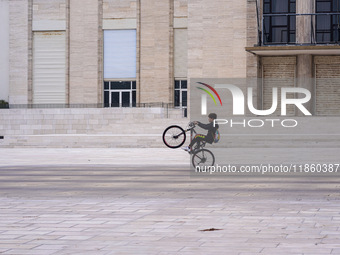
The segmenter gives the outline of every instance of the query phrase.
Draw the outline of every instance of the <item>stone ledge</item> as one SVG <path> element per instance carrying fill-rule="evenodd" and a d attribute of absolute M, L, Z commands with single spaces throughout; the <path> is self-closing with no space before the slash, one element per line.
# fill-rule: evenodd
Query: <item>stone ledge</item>
<path fill-rule="evenodd" d="M 290 46 L 264 46 L 246 47 L 245 50 L 250 53 L 261 56 L 273 56 L 286 55 L 284 56 L 291 55 L 307 54 L 318 55 L 340 55 L 340 46 L 338 45 L 292 45 Z"/>

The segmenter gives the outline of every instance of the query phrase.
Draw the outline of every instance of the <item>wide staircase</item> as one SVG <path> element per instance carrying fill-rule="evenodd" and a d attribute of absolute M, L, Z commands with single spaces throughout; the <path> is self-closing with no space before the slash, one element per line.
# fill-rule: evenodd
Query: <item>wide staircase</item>
<path fill-rule="evenodd" d="M 188 121 L 182 109 L 159 107 L 151 108 L 83 108 L 61 109 L 0 109 L 0 136 L 4 137 L 0 141 L 0 147 L 54 147 L 58 148 L 87 147 L 106 148 L 125 147 L 164 147 L 162 140 L 162 133 L 167 126 L 175 124 L 186 127 Z"/>
<path fill-rule="evenodd" d="M 186 128 L 190 118 L 184 117 L 183 109 L 177 109 L 165 107 L 139 107 L 137 108 L 66 108 L 44 109 L 0 109 L 0 148 L 23 147 L 87 148 L 164 148 L 162 137 L 163 130 L 170 125 L 176 124 Z M 293 128 L 287 128 L 279 125 L 273 129 L 268 123 L 263 127 L 251 127 L 247 124 L 250 118 L 245 118 L 245 127 L 239 124 L 230 127 L 230 123 L 220 125 L 221 140 L 218 144 L 208 145 L 218 148 L 291 148 L 340 148 L 340 117 L 314 117 L 294 117 L 299 124 Z M 244 118 L 232 118 L 238 123 L 242 123 Z M 260 122 L 251 121 L 253 125 Z M 207 131 L 199 130 L 197 131 L 205 133 Z M 202 117 L 202 121 L 206 119 Z"/>

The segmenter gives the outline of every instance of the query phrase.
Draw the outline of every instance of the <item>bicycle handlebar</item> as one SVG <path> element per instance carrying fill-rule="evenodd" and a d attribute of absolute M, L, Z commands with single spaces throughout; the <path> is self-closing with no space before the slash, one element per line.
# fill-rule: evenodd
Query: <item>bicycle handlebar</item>
<path fill-rule="evenodd" d="M 188 126 L 194 128 L 196 126 L 194 122 L 189 122 Z"/>
<path fill-rule="evenodd" d="M 188 126 L 187 127 L 186 131 L 194 131 L 192 132 L 196 133 L 195 129 L 194 129 L 196 126 L 194 122 L 189 122 Z"/>

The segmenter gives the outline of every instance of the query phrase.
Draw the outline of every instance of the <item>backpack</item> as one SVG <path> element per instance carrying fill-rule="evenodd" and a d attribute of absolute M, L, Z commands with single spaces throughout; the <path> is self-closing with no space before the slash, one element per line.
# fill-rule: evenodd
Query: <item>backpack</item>
<path fill-rule="evenodd" d="M 214 135 L 214 143 L 218 143 L 220 139 L 220 134 L 217 128 Z"/>

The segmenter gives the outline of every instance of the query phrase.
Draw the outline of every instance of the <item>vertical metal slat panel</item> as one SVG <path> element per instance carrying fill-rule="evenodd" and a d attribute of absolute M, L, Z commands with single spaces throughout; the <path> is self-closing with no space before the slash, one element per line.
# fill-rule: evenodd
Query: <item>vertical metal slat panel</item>
<path fill-rule="evenodd" d="M 272 91 L 273 87 L 278 88 L 278 104 L 277 109 L 273 115 L 281 115 L 281 87 L 295 87 L 295 77 L 296 61 L 296 57 L 262 57 L 263 69 L 263 109 L 267 110 L 271 108 L 273 101 L 273 96 Z M 295 109 L 293 105 L 287 105 L 287 115 L 295 115 Z M 294 95 L 290 94 L 287 98 L 294 98 Z"/>
<path fill-rule="evenodd" d="M 66 104 L 66 55 L 65 32 L 34 32 L 33 57 L 33 104 Z"/>
<path fill-rule="evenodd" d="M 316 115 L 335 116 L 340 116 L 340 56 L 315 56 L 314 60 L 315 64 L 316 90 Z"/>

